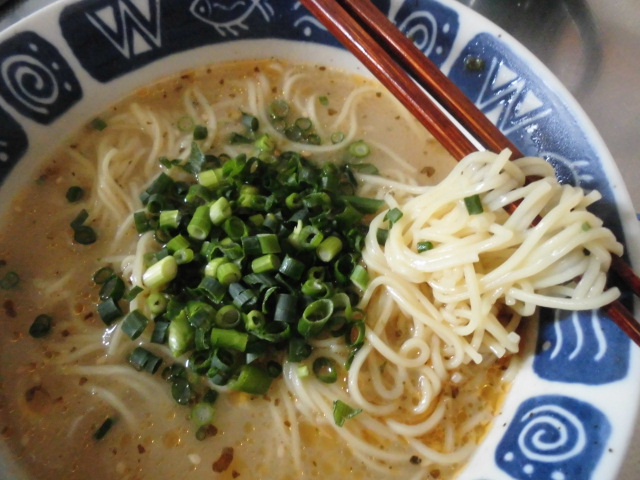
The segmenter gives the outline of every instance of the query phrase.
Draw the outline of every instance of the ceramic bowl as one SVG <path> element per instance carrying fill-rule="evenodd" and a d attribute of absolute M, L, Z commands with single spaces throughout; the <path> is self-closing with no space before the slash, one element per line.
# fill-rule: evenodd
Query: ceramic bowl
<path fill-rule="evenodd" d="M 175 72 L 213 62 L 232 59 L 277 56 L 300 61 L 308 60 L 367 73 L 296 0 L 249 0 L 230 3 L 201 0 L 60 0 L 0 33 L 0 196 L 3 206 L 24 182 L 25 175 L 55 142 L 134 89 Z M 630 435 L 639 397 L 640 352 L 601 311 L 574 313 L 545 310 L 541 312 L 536 342 L 490 431 L 458 479 L 463 480 L 541 479 L 550 480 L 613 480 L 617 474 Z M 596 210 L 622 242 L 639 234 L 629 197 L 613 160 L 589 120 L 557 79 L 535 58 L 505 32 L 457 2 L 430 0 L 375 0 L 376 4 L 423 50 L 525 154 L 544 156 L 555 168 L 560 181 L 598 190 L 604 195 Z M 0 443 L 0 478 L 15 478 L 11 459 Z M 480 71 L 465 69 L 465 60 L 469 55 L 483 58 L 486 67 Z M 631 260 L 638 259 L 638 249 L 629 242 L 627 253 Z"/>

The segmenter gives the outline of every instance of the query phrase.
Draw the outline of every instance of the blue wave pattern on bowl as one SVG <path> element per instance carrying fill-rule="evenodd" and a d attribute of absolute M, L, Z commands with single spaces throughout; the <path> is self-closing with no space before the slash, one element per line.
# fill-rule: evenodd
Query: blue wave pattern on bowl
<path fill-rule="evenodd" d="M 611 427 L 606 417 L 590 404 L 563 396 L 549 395 L 537 397 L 524 401 L 518 409 L 509 427 L 496 450 L 495 459 L 499 467 L 518 480 L 588 480 L 603 454 L 606 444 L 611 432 Z"/>
<path fill-rule="evenodd" d="M 541 311 L 537 350 L 533 366 L 535 371 L 540 377 L 554 381 L 595 385 L 606 384 L 623 378 L 628 374 L 631 343 L 626 336 L 613 322 L 594 311 L 572 312 L 546 309 Z"/>
<path fill-rule="evenodd" d="M 61 12 L 59 23 L 64 37 L 80 64 L 93 78 L 105 83 L 174 53 L 204 45 L 238 39 L 276 38 L 303 40 L 337 46 L 337 41 L 297 2 L 289 1 L 290 8 L 281 8 L 282 0 L 266 0 L 248 0 L 244 2 L 133 0 L 83 0 L 68 5 Z M 450 76 L 526 154 L 544 155 L 554 166 L 562 181 L 600 190 L 606 196 L 597 211 L 621 237 L 621 230 L 612 195 L 594 150 L 566 107 L 550 94 L 534 73 L 500 40 L 489 34 L 481 34 L 472 40 L 454 61 Z M 496 452 L 495 461 L 502 470 L 517 479 L 583 480 L 588 478 L 601 457 L 610 428 L 606 417 L 593 405 L 566 397 L 545 395 L 529 399 L 520 406 Z M 623 378 L 629 369 L 629 340 L 607 320 L 603 320 L 589 312 L 560 319 L 544 313 L 534 370 L 542 378 L 558 382 L 575 382 L 599 385 Z M 1 79 L 6 88 L 0 89 L 2 98 L 20 114 L 42 124 L 52 123 L 82 97 L 81 87 L 60 51 L 34 32 L 24 32 L 0 43 L 0 71 L 8 71 L 5 66 L 20 59 L 24 66 L 12 76 Z M 440 67 L 450 55 L 459 29 L 458 13 L 435 0 L 374 0 L 376 4 Z M 518 443 L 546 418 L 554 419 L 551 425 L 560 425 L 560 416 L 568 420 L 565 431 L 574 445 L 570 455 L 541 457 L 540 452 Z M 0 108 L 0 181 L 26 152 L 29 142 L 24 130 L 10 113 Z M 469 54 L 486 59 L 486 69 L 480 72 L 469 71 L 464 64 Z M 48 99 L 48 109 L 28 108 L 30 97 Z M 16 91 L 25 91 L 22 101 Z"/>

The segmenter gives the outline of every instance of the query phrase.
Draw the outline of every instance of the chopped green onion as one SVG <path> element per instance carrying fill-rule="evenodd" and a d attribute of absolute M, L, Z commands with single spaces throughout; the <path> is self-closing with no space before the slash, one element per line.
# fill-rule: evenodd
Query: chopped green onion
<path fill-rule="evenodd" d="M 330 236 L 322 241 L 318 246 L 316 250 L 317 255 L 320 260 L 326 263 L 331 261 L 339 254 L 343 247 L 342 241 L 338 237 L 334 236 Z"/>
<path fill-rule="evenodd" d="M 242 114 L 242 120 L 241 118 L 242 123 L 249 131 L 253 132 L 257 131 L 259 127 L 259 123 L 258 119 L 254 116 L 244 112 Z"/>
<path fill-rule="evenodd" d="M 273 319 L 280 322 L 292 323 L 297 320 L 298 310 L 297 303 L 298 305 L 298 300 L 296 296 L 288 294 L 278 294 L 277 301 Z"/>
<path fill-rule="evenodd" d="M 176 259 L 172 256 L 166 256 L 148 268 L 143 275 L 143 282 L 145 286 L 151 289 L 156 289 L 161 288 L 164 286 L 176 277 L 178 269 L 178 265 Z"/>
<path fill-rule="evenodd" d="M 136 285 L 131 288 L 123 297 L 123 299 L 130 302 L 134 300 L 137 296 L 139 294 L 144 290 L 141 286 Z"/>
<path fill-rule="evenodd" d="M 163 344 L 167 341 L 168 330 L 170 323 L 169 321 L 158 321 L 154 324 L 154 328 L 152 332 L 150 340 L 152 343 Z"/>
<path fill-rule="evenodd" d="M 389 230 L 387 229 L 382 228 L 378 228 L 376 232 L 376 239 L 378 244 L 381 245 L 385 245 L 388 238 L 389 232 Z"/>
<path fill-rule="evenodd" d="M 178 130 L 185 133 L 190 132 L 194 129 L 194 122 L 193 120 L 190 116 L 186 115 L 178 119 L 176 126 L 177 126 Z"/>
<path fill-rule="evenodd" d="M 359 321 L 352 324 L 346 334 L 346 338 L 345 338 L 347 346 L 355 348 L 361 347 L 364 342 L 366 333 L 366 327 L 364 321 Z"/>
<path fill-rule="evenodd" d="M 331 135 L 330 139 L 333 144 L 337 144 L 343 142 L 345 138 L 345 137 L 344 133 L 340 132 L 335 132 Z"/>
<path fill-rule="evenodd" d="M 247 227 L 243 220 L 236 216 L 232 216 L 223 221 L 222 228 L 229 238 L 235 241 L 241 240 L 241 238 L 247 235 L 248 231 Z"/>
<path fill-rule="evenodd" d="M 257 149 L 263 152 L 273 152 L 276 146 L 274 142 L 268 134 L 263 134 L 255 140 L 254 144 Z"/>
<path fill-rule="evenodd" d="M 117 275 L 114 274 L 102 284 L 99 294 L 100 299 L 104 301 L 110 298 L 116 299 L 116 301 L 120 300 L 123 296 L 125 291 L 125 285 L 123 280 Z"/>
<path fill-rule="evenodd" d="M 171 387 L 171 393 L 173 398 L 178 404 L 183 405 L 187 405 L 193 397 L 193 391 L 191 386 L 189 382 L 186 378 L 181 377 L 177 377 L 172 380 Z"/>
<path fill-rule="evenodd" d="M 430 250 L 434 248 L 433 242 L 429 241 L 419 241 L 417 244 L 417 249 L 418 253 L 422 253 Z"/>
<path fill-rule="evenodd" d="M 124 333 L 130 338 L 134 340 L 140 336 L 145 329 L 148 324 L 149 320 L 140 310 L 136 309 L 128 313 L 123 320 L 121 324 L 121 328 Z"/>
<path fill-rule="evenodd" d="M 116 300 L 112 297 L 111 297 L 97 305 L 97 311 L 100 317 L 104 323 L 108 326 L 123 315 L 122 311 L 119 306 Z"/>
<path fill-rule="evenodd" d="M 397 208 L 392 208 L 385 214 L 384 219 L 384 220 L 389 222 L 391 228 L 398 220 L 402 218 L 403 214 L 401 210 Z"/>
<path fill-rule="evenodd" d="M 350 279 L 359 289 L 364 290 L 367 288 L 369 281 L 369 276 L 367 270 L 361 265 L 356 265 L 351 275 L 350 274 Z"/>
<path fill-rule="evenodd" d="M 296 373 L 299 378 L 305 378 L 309 377 L 310 373 L 309 367 L 308 366 L 303 364 L 304 365 L 299 365 L 296 370 Z"/>
<path fill-rule="evenodd" d="M 174 253 L 178 251 L 186 249 L 190 247 L 190 243 L 188 239 L 181 234 L 178 234 L 166 243 L 166 247 L 169 253 Z"/>
<path fill-rule="evenodd" d="M 475 215 L 483 213 L 484 210 L 482 205 L 481 200 L 478 194 L 467 197 L 464 198 L 464 202 L 469 215 Z"/>
<path fill-rule="evenodd" d="M 322 232 L 316 227 L 312 225 L 303 225 L 301 220 L 288 238 L 288 241 L 298 249 L 307 250 L 313 250 L 317 248 L 324 239 Z"/>
<path fill-rule="evenodd" d="M 313 302 L 306 307 L 298 323 L 298 332 L 306 338 L 317 336 L 324 328 L 333 313 L 334 306 L 332 301 L 327 299 L 320 299 Z"/>
<path fill-rule="evenodd" d="M 95 284 L 101 285 L 114 275 L 114 269 L 108 266 L 106 266 L 101 268 L 95 272 L 92 278 Z"/>
<path fill-rule="evenodd" d="M 283 100 L 274 100 L 269 106 L 269 112 L 273 119 L 281 119 L 286 117 L 289 113 L 289 106 L 287 102 Z"/>
<path fill-rule="evenodd" d="M 318 379 L 324 383 L 336 383 L 338 376 L 338 366 L 335 360 L 331 358 L 327 357 L 317 357 L 312 364 L 312 368 L 315 375 Z"/>
<path fill-rule="evenodd" d="M 212 226 L 212 222 L 209 215 L 210 207 L 206 205 L 197 207 L 187 227 L 188 232 L 190 237 L 199 240 L 204 240 L 208 236 Z"/>
<path fill-rule="evenodd" d="M 251 268 L 253 272 L 258 273 L 262 273 L 266 272 L 277 271 L 281 265 L 279 257 L 274 254 L 267 254 L 260 257 L 254 259 L 251 263 Z"/>
<path fill-rule="evenodd" d="M 39 314 L 34 320 L 29 329 L 29 334 L 34 338 L 42 338 L 48 335 L 51 330 L 52 322 L 53 320 L 51 316 L 44 314 Z"/>
<path fill-rule="evenodd" d="M 319 103 L 323 106 L 328 106 L 329 102 L 329 100 L 327 96 L 326 95 L 322 95 L 318 97 Z"/>
<path fill-rule="evenodd" d="M 107 126 L 107 122 L 100 118 L 95 117 L 97 118 L 92 119 L 90 123 L 91 128 L 100 131 L 104 130 Z"/>
<path fill-rule="evenodd" d="M 193 139 L 196 140 L 203 140 L 207 138 L 208 136 L 208 130 L 206 126 L 202 125 L 197 125 L 194 127 L 193 134 Z"/>
<path fill-rule="evenodd" d="M 105 437 L 112 427 L 116 421 L 111 417 L 107 417 L 104 421 L 95 431 L 93 434 L 93 438 L 96 440 L 100 440 Z"/>
<path fill-rule="evenodd" d="M 197 402 L 192 408 L 190 413 L 190 417 L 193 422 L 199 427 L 212 424 L 214 416 L 215 410 L 211 403 L 203 402 Z"/>
<path fill-rule="evenodd" d="M 248 339 L 248 334 L 234 330 L 221 328 L 212 328 L 210 336 L 212 346 L 217 347 L 230 348 L 242 352 L 246 350 Z"/>
<path fill-rule="evenodd" d="M 255 395 L 265 395 L 271 385 L 273 379 L 267 372 L 253 365 L 244 365 L 240 368 L 240 372 L 237 379 L 230 384 L 231 389 Z"/>
<path fill-rule="evenodd" d="M 173 210 L 164 210 L 160 212 L 159 219 L 159 227 L 162 229 L 174 229 L 178 228 L 181 219 L 181 215 L 179 210 L 175 209 Z"/>
<path fill-rule="evenodd" d="M 73 203 L 78 201 L 81 200 L 84 194 L 84 190 L 82 187 L 78 186 L 72 186 L 68 188 L 68 189 L 65 196 L 68 202 Z"/>
<path fill-rule="evenodd" d="M 219 282 L 223 285 L 228 286 L 233 283 L 238 282 L 242 277 L 242 273 L 239 266 L 237 264 L 230 262 L 220 264 L 217 268 L 216 273 L 216 277 Z"/>
<path fill-rule="evenodd" d="M 217 327 L 226 329 L 230 329 L 234 328 L 239 325 L 242 320 L 242 316 L 240 312 L 237 308 L 232 305 L 224 305 L 215 315 L 214 322 Z"/>
<path fill-rule="evenodd" d="M 206 170 L 199 172 L 198 176 L 198 180 L 199 184 L 207 188 L 212 189 L 217 187 L 224 183 L 223 175 L 221 167 L 216 169 Z"/>
<path fill-rule="evenodd" d="M 93 243 L 97 240 L 97 236 L 93 228 L 83 224 L 87 219 L 89 215 L 87 211 L 83 209 L 70 224 L 70 225 L 74 232 L 74 241 L 80 244 L 84 245 L 88 245 Z"/>
<path fill-rule="evenodd" d="M 133 213 L 134 224 L 137 232 L 140 234 L 153 230 L 152 224 L 146 210 L 141 210 Z"/>
<path fill-rule="evenodd" d="M 357 210 L 365 214 L 373 214 L 377 212 L 384 204 L 384 200 L 375 199 L 363 197 L 355 196 L 345 196 L 340 197 L 351 205 Z"/>
<path fill-rule="evenodd" d="M 303 338 L 297 337 L 290 339 L 287 359 L 292 362 L 299 362 L 307 358 L 311 355 L 312 351 L 312 346 Z"/>
<path fill-rule="evenodd" d="M 195 331 L 193 326 L 189 322 L 185 313 L 183 312 L 175 318 L 171 320 L 168 331 L 167 343 L 171 352 L 174 357 L 178 357 L 187 352 L 193 347 L 195 336 Z"/>
<path fill-rule="evenodd" d="M 286 137 L 290 140 L 296 142 L 300 142 L 303 138 L 303 131 L 298 127 L 294 125 L 287 127 L 284 132 Z"/>
<path fill-rule="evenodd" d="M 192 249 L 188 248 L 182 249 L 177 251 L 173 253 L 173 256 L 176 260 L 176 264 L 181 265 L 187 263 L 189 263 L 194 260 L 194 253 Z"/>
<path fill-rule="evenodd" d="M 85 225 L 78 225 L 74 230 L 74 241 L 82 245 L 87 245 L 95 243 L 97 239 L 97 235 L 95 231 L 92 227 Z"/>
<path fill-rule="evenodd" d="M 228 200 L 224 197 L 219 197 L 210 207 L 209 213 L 211 222 L 215 225 L 220 225 L 228 218 L 232 215 L 231 207 Z"/>
<path fill-rule="evenodd" d="M 162 363 L 162 359 L 148 350 L 142 347 L 136 347 L 130 354 L 128 360 L 131 365 L 138 371 L 145 371 L 154 375 Z"/>
<path fill-rule="evenodd" d="M 20 281 L 20 277 L 17 273 L 13 271 L 8 271 L 3 277 L 0 281 L 0 289 L 6 290 L 10 290 L 14 288 L 18 285 Z"/>
<path fill-rule="evenodd" d="M 352 407 L 340 400 L 333 401 L 333 415 L 334 421 L 337 426 L 343 426 L 345 421 L 354 417 L 363 411 L 361 409 Z"/>
<path fill-rule="evenodd" d="M 306 267 L 303 262 L 291 256 L 286 255 L 282 262 L 278 271 L 284 275 L 294 280 L 298 280 L 301 279 Z"/>
<path fill-rule="evenodd" d="M 362 140 L 351 143 L 348 148 L 349 154 L 355 157 L 362 158 L 368 156 L 370 153 L 370 147 L 363 141 Z"/>
<path fill-rule="evenodd" d="M 294 123 L 295 126 L 299 129 L 304 132 L 311 129 L 313 125 L 310 119 L 305 117 L 301 117 L 297 119 L 296 119 Z"/>

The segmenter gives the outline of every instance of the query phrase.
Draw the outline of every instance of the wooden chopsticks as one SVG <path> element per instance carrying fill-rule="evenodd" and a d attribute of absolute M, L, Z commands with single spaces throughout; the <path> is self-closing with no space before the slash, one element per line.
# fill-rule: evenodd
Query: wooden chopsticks
<path fill-rule="evenodd" d="M 396 28 L 391 21 L 368 0 L 300 0 L 303 5 L 397 97 L 403 104 L 457 160 L 479 149 L 478 146 L 497 152 L 506 148 L 510 149 L 515 159 L 523 156 L 519 150 L 418 48 Z M 631 340 L 640 346 L 640 324 L 623 304 L 618 300 L 602 308 L 607 314 Z M 614 257 L 611 268 L 635 294 L 640 296 L 640 279 L 626 262 L 618 257 Z"/>

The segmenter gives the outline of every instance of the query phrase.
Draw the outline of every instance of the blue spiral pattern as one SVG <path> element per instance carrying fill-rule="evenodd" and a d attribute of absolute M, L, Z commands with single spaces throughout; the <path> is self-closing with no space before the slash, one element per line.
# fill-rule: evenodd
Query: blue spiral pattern
<path fill-rule="evenodd" d="M 517 480 L 536 480 L 540 479 L 561 480 L 587 480 L 601 457 L 610 434 L 611 428 L 605 415 L 590 404 L 567 397 L 553 395 L 532 398 L 522 403 L 497 448 L 495 459 L 498 466 Z"/>
<path fill-rule="evenodd" d="M 32 32 L 23 32 L 0 44 L 0 94 L 11 106 L 24 115 L 40 123 L 47 124 L 52 122 L 65 112 L 82 97 L 81 87 L 68 63 L 56 48 L 43 38 Z"/>

